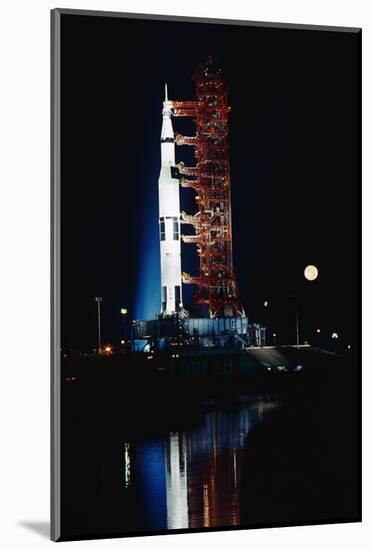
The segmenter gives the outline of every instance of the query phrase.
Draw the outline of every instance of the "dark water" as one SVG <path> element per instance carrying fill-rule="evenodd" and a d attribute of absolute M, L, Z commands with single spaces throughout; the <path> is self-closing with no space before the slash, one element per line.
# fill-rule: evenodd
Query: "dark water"
<path fill-rule="evenodd" d="M 240 486 L 241 470 L 246 450 L 246 437 L 253 426 L 263 422 L 266 414 L 275 409 L 279 404 L 268 394 L 240 397 L 227 407 L 217 407 L 213 404 L 206 404 L 197 418 L 180 429 L 164 431 L 156 434 L 135 433 L 132 437 L 119 437 L 120 423 L 127 424 L 135 420 L 125 415 L 113 424 L 104 426 L 110 420 L 103 415 L 103 427 L 85 426 L 81 418 L 70 419 L 66 430 L 63 460 L 62 493 L 63 520 L 62 528 L 67 535 L 84 536 L 90 532 L 94 534 L 110 534 L 151 530 L 158 530 L 236 526 L 240 524 Z M 141 413 L 145 417 L 152 414 L 144 404 Z"/>
<path fill-rule="evenodd" d="M 336 375 L 293 378 L 266 391 L 234 396 L 222 404 L 218 399 L 190 401 L 192 386 L 183 392 L 163 392 L 158 394 L 150 383 L 146 384 L 147 395 L 122 390 L 125 384 L 75 384 L 65 386 L 62 437 L 62 534 L 66 537 L 110 536 L 172 530 L 238 526 L 294 524 L 303 522 L 360 521 L 360 487 L 358 391 L 356 381 L 346 372 L 343 377 Z"/>
<path fill-rule="evenodd" d="M 161 437 L 132 444 L 130 441 L 123 442 L 123 489 L 135 493 L 143 491 L 146 511 L 147 527 L 155 529 L 175 529 L 239 525 L 240 521 L 239 491 L 241 468 L 245 446 L 246 436 L 253 425 L 263 420 L 265 412 L 276 404 L 267 397 L 248 398 L 234 410 L 213 410 L 205 413 L 201 425 L 182 431 L 170 432 Z"/>

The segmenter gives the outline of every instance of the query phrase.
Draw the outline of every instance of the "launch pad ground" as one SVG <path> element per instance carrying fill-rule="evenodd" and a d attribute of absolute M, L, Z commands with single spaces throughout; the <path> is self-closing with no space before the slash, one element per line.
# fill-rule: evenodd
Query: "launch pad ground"
<path fill-rule="evenodd" d="M 238 378 L 251 378 L 258 377 L 266 380 L 277 374 L 283 377 L 293 375 L 301 376 L 305 373 L 327 371 L 335 372 L 337 368 L 349 363 L 352 357 L 343 357 L 334 353 L 310 346 L 256 347 L 252 347 L 241 350 L 235 349 L 208 349 L 184 350 L 174 345 L 171 350 L 147 353 L 139 352 L 127 352 L 121 355 L 105 356 L 83 356 L 79 358 L 64 358 L 62 364 L 62 377 L 69 383 L 109 379 L 124 383 L 133 381 L 141 383 L 159 381 L 160 385 L 164 378 L 191 379 L 198 378 L 211 379 L 222 379 L 227 383 L 229 379 Z"/>
<path fill-rule="evenodd" d="M 250 347 L 242 350 L 204 349 L 185 351 L 176 351 L 166 356 L 161 357 L 163 368 L 171 374 L 189 377 L 213 377 L 217 376 L 225 378 L 237 376 L 270 376 L 276 373 L 282 374 L 289 373 L 300 373 L 317 370 L 322 368 L 334 368 L 342 362 L 342 358 L 336 354 L 307 345 L 302 346 L 269 347 Z"/>

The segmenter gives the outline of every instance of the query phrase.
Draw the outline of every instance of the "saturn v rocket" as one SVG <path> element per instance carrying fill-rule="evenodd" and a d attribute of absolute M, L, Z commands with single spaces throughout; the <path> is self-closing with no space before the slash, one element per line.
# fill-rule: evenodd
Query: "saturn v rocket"
<path fill-rule="evenodd" d="M 165 85 L 165 99 L 163 103 L 161 141 L 161 168 L 158 182 L 159 196 L 159 218 L 160 240 L 161 286 L 161 308 L 160 317 L 172 316 L 183 310 L 182 297 L 181 247 L 180 234 L 180 201 L 179 180 L 172 177 L 172 168 L 175 164 L 175 150 L 174 135 L 171 118 L 172 112 L 172 101 L 168 101 L 167 90 L 167 85 Z"/>
<path fill-rule="evenodd" d="M 230 110 L 227 86 L 219 70 L 209 58 L 204 65 L 197 68 L 194 77 L 196 85 L 196 101 L 169 101 L 166 84 L 162 113 L 161 148 L 161 167 L 158 182 L 161 291 L 161 307 L 156 319 L 133 322 L 133 341 L 145 340 L 152 349 L 166 349 L 173 345 L 208 347 L 245 347 L 249 345 L 262 345 L 265 340 L 265 328 L 255 324 L 250 325 L 240 299 L 233 267 L 230 174 L 228 136 L 228 115 Z M 181 271 L 181 243 L 195 245 L 199 260 L 199 272 L 193 276 Z M 189 117 L 195 122 L 196 132 L 194 136 L 184 136 L 173 131 L 172 121 L 174 117 Z M 180 211 L 181 187 L 192 189 L 194 193 L 195 207 L 199 209 L 194 215 Z M 176 163 L 175 146 L 193 146 L 195 165 L 186 166 L 183 162 Z M 182 297 L 182 283 L 194 285 L 195 289 L 190 314 L 184 309 Z M 181 223 L 192 227 L 193 233 L 180 234 Z"/>

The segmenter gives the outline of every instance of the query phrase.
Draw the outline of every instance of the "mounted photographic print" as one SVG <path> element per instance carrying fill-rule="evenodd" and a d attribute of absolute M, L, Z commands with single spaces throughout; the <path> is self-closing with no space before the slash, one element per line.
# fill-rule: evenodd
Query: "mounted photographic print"
<path fill-rule="evenodd" d="M 360 409 L 361 405 L 360 324 L 361 29 L 248 22 L 56 9 L 52 11 L 52 540 L 66 540 L 361 521 Z"/>

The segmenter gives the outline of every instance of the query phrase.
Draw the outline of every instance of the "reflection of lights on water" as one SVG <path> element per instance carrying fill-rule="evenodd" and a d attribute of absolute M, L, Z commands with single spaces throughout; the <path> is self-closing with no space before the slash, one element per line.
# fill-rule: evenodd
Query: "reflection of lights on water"
<path fill-rule="evenodd" d="M 233 452 L 233 465 L 234 483 L 234 487 L 237 488 L 237 463 L 236 454 L 236 450 L 234 447 Z"/>
<path fill-rule="evenodd" d="M 241 447 L 240 448 L 244 446 L 246 434 L 248 433 L 250 426 L 249 414 L 248 413 L 246 409 L 242 409 L 240 413 L 239 426 L 239 434 L 237 439 L 236 440 L 237 447 Z"/>
<path fill-rule="evenodd" d="M 161 441 L 164 445 L 159 447 L 163 461 L 159 460 L 159 469 L 152 472 L 154 485 L 159 484 L 164 491 L 163 495 L 164 501 L 162 509 L 158 502 L 153 505 L 154 519 L 159 514 L 167 529 L 178 529 L 221 526 L 226 525 L 240 525 L 239 487 L 247 434 L 251 426 L 256 424 L 269 410 L 280 406 L 279 402 L 268 400 L 263 394 L 255 397 L 240 397 L 241 409 L 237 412 L 213 411 L 206 413 L 203 423 L 184 433 L 170 432 Z M 133 487 L 130 470 L 134 471 L 133 463 L 134 457 L 132 448 L 126 442 L 125 447 L 125 487 Z M 146 471 L 152 467 L 146 460 Z"/>
<path fill-rule="evenodd" d="M 187 480 L 187 459 L 186 454 L 187 444 L 185 435 L 177 432 L 170 432 L 166 450 L 167 457 L 166 464 L 166 491 L 167 513 L 167 525 L 168 529 L 185 528 L 189 526 L 188 517 L 188 506 L 187 497 L 188 493 Z"/>
<path fill-rule="evenodd" d="M 240 521 L 239 518 L 239 514 L 238 514 L 236 509 L 233 509 L 231 517 L 231 525 L 235 525 L 233 526 L 239 525 Z"/>
<path fill-rule="evenodd" d="M 211 471 L 211 480 L 210 478 L 211 486 L 211 490 L 212 498 L 215 498 L 215 473 L 213 468 Z"/>
<path fill-rule="evenodd" d="M 131 479 L 130 458 L 130 444 L 127 442 L 125 442 L 124 447 L 125 466 L 124 467 L 124 476 L 125 488 L 129 488 Z"/>
<path fill-rule="evenodd" d="M 203 503 L 204 523 L 204 527 L 209 527 L 210 525 L 210 515 L 209 500 L 208 485 L 204 483 L 203 488 Z"/>
<path fill-rule="evenodd" d="M 216 444 L 217 446 L 216 437 L 216 431 L 215 416 L 212 416 L 211 419 L 213 423 L 212 428 L 213 449 L 213 453 L 214 467 L 216 467 L 217 451 L 217 449 Z"/>

